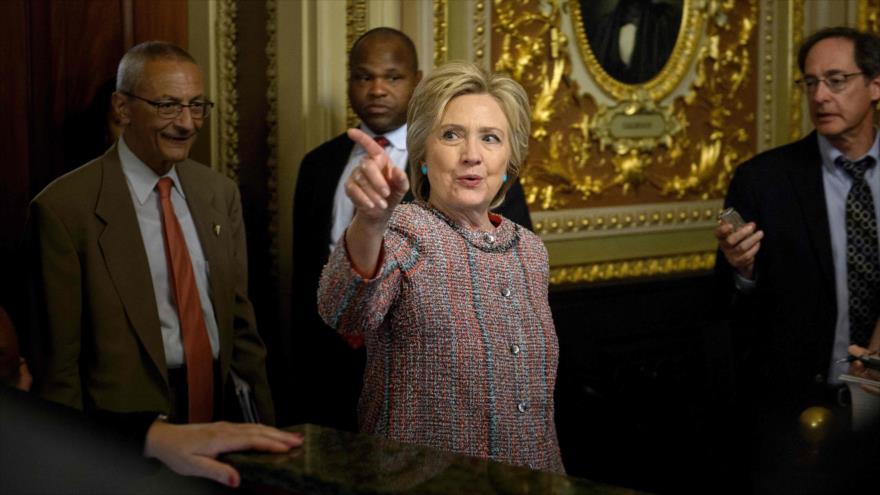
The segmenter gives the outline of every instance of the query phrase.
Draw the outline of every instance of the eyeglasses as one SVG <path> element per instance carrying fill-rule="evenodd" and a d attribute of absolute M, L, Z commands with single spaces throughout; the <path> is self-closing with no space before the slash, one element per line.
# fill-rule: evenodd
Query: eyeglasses
<path fill-rule="evenodd" d="M 852 72 L 854 73 L 838 74 L 833 74 L 824 78 L 820 78 L 808 76 L 794 82 L 804 87 L 807 92 L 812 93 L 816 91 L 820 82 L 824 82 L 828 88 L 833 93 L 838 93 L 844 90 L 848 85 L 849 79 L 855 76 L 864 74 L 861 72 Z"/>
<path fill-rule="evenodd" d="M 209 116 L 211 108 L 213 107 L 214 103 L 210 101 L 194 101 L 188 104 L 184 104 L 176 101 L 162 101 L 158 102 L 143 98 L 129 92 L 121 91 L 121 93 L 144 102 L 156 108 L 158 115 L 163 118 L 172 119 L 177 118 L 182 112 L 184 108 L 189 108 L 190 114 L 193 119 L 203 119 Z"/>

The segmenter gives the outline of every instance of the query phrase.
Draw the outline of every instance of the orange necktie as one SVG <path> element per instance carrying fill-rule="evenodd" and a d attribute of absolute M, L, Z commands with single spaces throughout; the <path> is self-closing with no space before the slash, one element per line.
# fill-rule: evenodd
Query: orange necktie
<path fill-rule="evenodd" d="M 160 178 L 157 187 L 161 200 L 165 247 L 180 324 L 187 370 L 188 408 L 188 418 L 190 423 L 211 422 L 213 415 L 213 358 L 191 261 L 182 230 L 173 209 L 170 197 L 172 182 L 171 178 Z"/>

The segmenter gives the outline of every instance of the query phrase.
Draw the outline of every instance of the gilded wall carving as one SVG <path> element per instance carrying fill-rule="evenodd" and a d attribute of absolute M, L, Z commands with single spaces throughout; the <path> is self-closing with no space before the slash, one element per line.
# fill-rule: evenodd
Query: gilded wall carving
<path fill-rule="evenodd" d="M 803 94 L 800 85 L 794 84 L 792 90 L 790 104 L 790 133 L 789 137 L 790 141 L 794 141 L 798 139 L 802 136 L 801 125 L 803 117 Z M 801 44 L 804 37 L 804 0 L 792 0 L 792 30 L 789 47 L 795 51 Z M 792 58 L 792 67 L 793 79 L 800 78 L 800 71 L 796 56 Z"/>
<path fill-rule="evenodd" d="M 880 0 L 859 0 L 858 11 L 858 28 L 864 30 L 877 34 L 880 34 Z"/>
<path fill-rule="evenodd" d="M 367 5 L 366 0 L 346 0 L 346 46 L 351 47 L 357 39 L 367 31 Z M 354 127 L 358 125 L 359 119 L 351 107 L 350 103 L 346 103 L 346 115 L 347 127 Z M 346 50 L 346 58 L 347 56 L 348 50 Z"/>
<path fill-rule="evenodd" d="M 237 14 L 237 3 L 233 0 L 222 0 L 218 5 L 217 29 L 218 35 L 217 62 L 219 82 L 218 87 L 219 92 L 217 106 L 219 133 L 219 169 L 228 176 L 237 182 L 240 162 L 238 151 L 238 126 L 239 118 L 237 108 L 238 101 L 236 59 L 237 61 L 236 30 L 235 22 Z"/>
<path fill-rule="evenodd" d="M 640 278 L 672 275 L 703 270 L 710 270 L 714 266 L 715 258 L 715 252 L 702 252 L 683 255 L 663 256 L 639 259 L 591 263 L 574 266 L 553 267 L 550 271 L 550 285 L 584 282 L 597 282 L 631 278 Z"/>
<path fill-rule="evenodd" d="M 486 56 L 485 50 L 486 38 L 486 12 L 488 9 L 484 1 L 478 1 L 475 6 L 472 20 L 474 25 L 473 47 L 474 61 L 479 66 L 484 67 Z"/>
<path fill-rule="evenodd" d="M 446 61 L 448 53 L 447 39 L 446 39 L 448 24 L 448 6 L 446 0 L 433 0 L 434 20 L 434 28 L 433 32 L 434 46 L 434 55 L 433 62 L 435 67 L 442 64 Z"/>
<path fill-rule="evenodd" d="M 880 0 L 859 0 L 858 9 L 857 28 L 876 34 L 880 36 Z M 875 124 L 880 125 L 880 115 L 875 115 Z M 880 110 L 880 101 L 877 105 L 878 112 Z"/>
<path fill-rule="evenodd" d="M 492 42 L 495 69 L 511 73 L 533 96 L 533 137 L 523 182 L 532 211 L 539 211 L 667 201 L 722 198 L 734 166 L 754 152 L 756 139 L 754 135 L 756 76 L 753 69 L 756 50 L 754 35 L 758 11 L 755 1 L 684 1 L 683 27 L 672 56 L 659 76 L 643 85 L 627 85 L 614 80 L 599 66 L 586 41 L 578 39 L 586 67 L 614 103 L 605 106 L 572 79 L 572 43 L 562 31 L 563 11 L 578 10 L 577 2 L 543 1 L 506 2 L 494 1 Z M 626 133 L 627 122 L 647 129 L 647 133 Z M 676 88 L 680 96 L 666 98 Z M 683 77 L 692 70 L 692 79 Z"/>
<path fill-rule="evenodd" d="M 756 152 L 758 138 L 756 130 L 758 82 L 757 68 L 759 7 L 756 0 L 683 0 L 675 45 L 662 69 L 648 80 L 635 84 L 623 83 L 605 69 L 591 46 L 580 2 L 569 0 L 525 0 L 518 2 L 495 0 L 492 5 L 491 59 L 495 70 L 507 72 L 520 82 L 532 97 L 532 132 L 530 150 L 522 180 L 537 232 L 543 236 L 551 256 L 551 280 L 554 284 L 661 275 L 709 269 L 714 262 L 714 219 L 735 166 Z"/>

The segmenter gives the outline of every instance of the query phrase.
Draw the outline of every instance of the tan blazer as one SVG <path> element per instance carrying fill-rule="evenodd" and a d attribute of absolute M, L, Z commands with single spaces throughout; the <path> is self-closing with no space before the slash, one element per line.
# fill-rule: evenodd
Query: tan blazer
<path fill-rule="evenodd" d="M 167 369 L 156 303 L 147 259 L 129 189 L 114 145 L 106 154 L 50 183 L 31 203 L 28 238 L 33 296 L 36 307 L 32 341 L 35 364 L 35 389 L 42 397 L 86 411 L 133 412 L 153 411 L 167 413 L 170 406 Z M 265 370 L 265 349 L 256 329 L 253 308 L 247 297 L 247 263 L 245 235 L 237 184 L 197 162 L 189 160 L 175 165 L 209 268 L 210 293 L 219 329 L 219 363 L 224 391 L 229 390 L 230 368 L 252 385 L 263 423 L 274 423 L 274 413 Z M 235 417 L 232 411 L 223 410 L 222 417 Z"/>

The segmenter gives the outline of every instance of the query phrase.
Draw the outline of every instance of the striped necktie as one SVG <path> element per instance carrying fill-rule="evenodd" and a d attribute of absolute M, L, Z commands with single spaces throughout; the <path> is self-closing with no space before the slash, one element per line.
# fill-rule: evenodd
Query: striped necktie
<path fill-rule="evenodd" d="M 373 138 L 377 144 L 384 148 L 388 146 L 390 142 L 386 137 L 382 136 L 376 136 Z"/>

